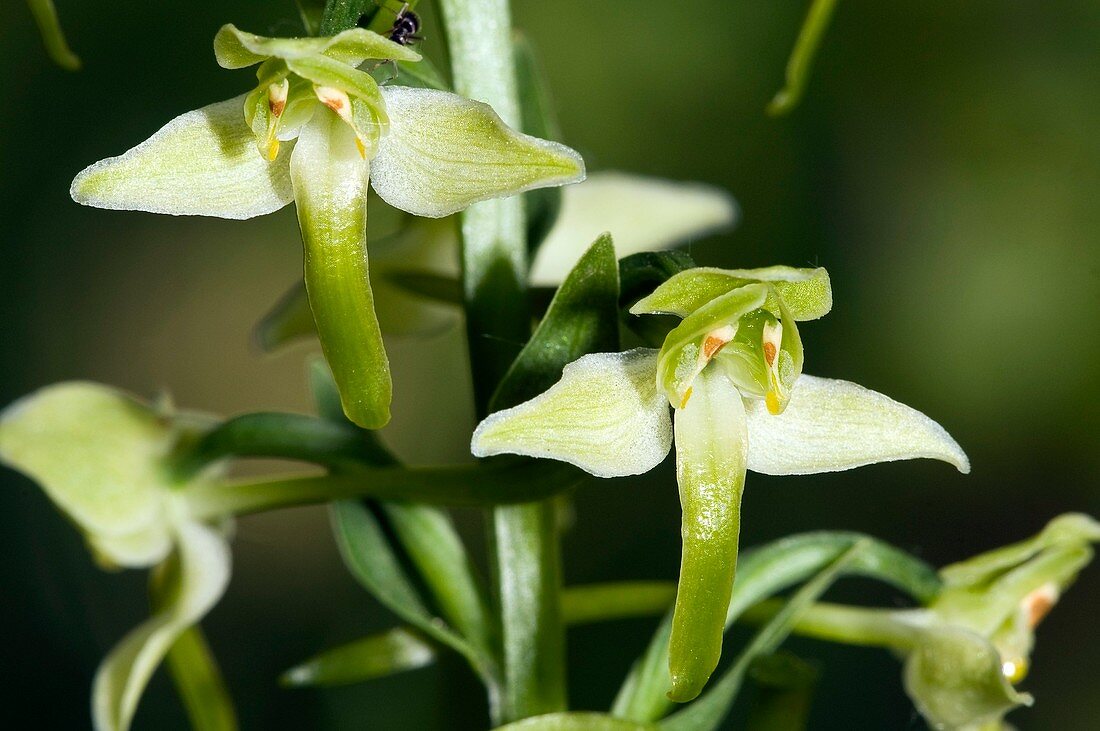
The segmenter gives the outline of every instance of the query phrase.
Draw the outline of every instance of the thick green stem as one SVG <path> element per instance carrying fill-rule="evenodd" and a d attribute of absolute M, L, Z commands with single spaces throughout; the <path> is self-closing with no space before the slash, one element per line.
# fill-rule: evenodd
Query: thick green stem
<path fill-rule="evenodd" d="M 490 544 L 494 549 L 501 617 L 505 684 L 502 720 L 512 720 L 565 709 L 566 701 L 564 634 L 560 603 L 561 575 L 560 551 L 553 504 L 545 503 L 499 507 L 492 510 Z M 515 196 L 472 205 L 462 216 L 463 284 L 471 365 L 478 413 L 483 416 L 493 393 L 531 329 L 526 292 L 526 233 L 522 198 Z M 446 25 L 455 89 L 459 94 L 490 104 L 508 125 L 522 127 L 507 0 L 440 0 L 439 5 Z"/>

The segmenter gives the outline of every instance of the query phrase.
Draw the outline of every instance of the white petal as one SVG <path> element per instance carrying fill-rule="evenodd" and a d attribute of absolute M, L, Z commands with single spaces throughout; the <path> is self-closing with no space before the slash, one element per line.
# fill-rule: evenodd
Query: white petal
<path fill-rule="evenodd" d="M 513 195 L 531 189 L 577 182 L 584 179 L 584 163 L 576 152 L 563 145 L 522 134 L 508 127 L 488 105 L 442 91 L 401 87 L 384 87 L 382 91 L 390 118 L 390 129 L 380 142 L 378 155 L 372 163 L 372 183 L 380 196 L 391 205 L 419 216 L 440 217 L 457 212 L 478 201 Z"/>
<path fill-rule="evenodd" d="M 174 119 L 148 139 L 120 156 L 105 159 L 90 166 L 77 175 L 72 184 L 71 195 L 76 202 L 100 208 L 142 211 L 174 215 L 202 215 L 233 219 L 246 219 L 279 210 L 293 199 L 289 170 L 289 148 L 272 163 L 259 156 L 254 135 L 245 122 L 243 111 L 244 95 L 186 113 Z"/>
<path fill-rule="evenodd" d="M 603 353 L 586 355 L 565 367 L 561 380 L 544 393 L 515 407 L 491 414 L 474 431 L 471 451 L 478 457 L 507 453 L 554 459 L 571 463 L 599 477 L 613 477 L 644 473 L 659 464 L 671 449 L 672 431 L 667 399 L 657 392 L 655 384 L 656 350 L 637 349 L 623 353 Z"/>
<path fill-rule="evenodd" d="M 177 438 L 170 424 L 149 407 L 112 388 L 88 382 L 66 382 L 42 389 L 9 406 L 0 417 L 0 461 L 35 479 L 52 501 L 86 533 L 91 545 L 109 562 L 125 566 L 148 566 L 163 558 L 169 546 L 162 497 L 172 488 L 165 475 L 164 458 Z"/>
<path fill-rule="evenodd" d="M 178 527 L 179 569 L 179 584 L 174 601 L 128 634 L 114 647 L 101 664 L 94 679 L 92 698 L 93 721 L 97 731 L 123 731 L 129 727 L 141 696 L 151 676 L 181 633 L 202 618 L 222 596 L 230 577 L 230 554 L 225 540 L 211 528 L 195 523 L 188 523 Z"/>
<path fill-rule="evenodd" d="M 957 443 L 941 426 L 920 412 L 878 393 L 849 382 L 803 375 L 795 384 L 790 402 L 782 415 L 770 415 L 761 401 L 752 401 L 748 408 L 749 442 L 748 469 L 765 474 L 808 474 L 844 470 L 875 463 L 916 458 L 934 458 L 951 463 L 964 473 L 970 472 L 969 460 Z"/>
<path fill-rule="evenodd" d="M 722 189 L 699 183 L 673 181 L 618 172 L 592 173 L 586 181 L 563 190 L 562 209 L 557 221 L 538 251 L 531 269 L 531 280 L 534 285 L 546 286 L 559 284 L 584 252 L 588 244 L 606 230 L 612 234 L 620 258 L 637 252 L 667 249 L 733 225 L 739 212 L 732 196 Z"/>

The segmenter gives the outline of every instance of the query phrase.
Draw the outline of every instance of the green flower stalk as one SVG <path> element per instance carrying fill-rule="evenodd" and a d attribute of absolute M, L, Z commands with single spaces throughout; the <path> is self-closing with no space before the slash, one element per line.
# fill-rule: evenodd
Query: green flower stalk
<path fill-rule="evenodd" d="M 72 184 L 72 196 L 78 203 L 105 208 L 242 219 L 270 213 L 295 200 L 305 251 L 305 284 L 321 344 L 338 384 L 345 413 L 357 425 L 376 429 L 388 422 L 392 387 L 387 359 L 374 308 L 367 263 L 366 202 L 369 185 L 390 205 L 418 216 L 445 217 L 479 201 L 584 179 L 584 165 L 578 154 L 563 145 L 524 135 L 505 125 L 489 106 L 444 91 L 381 86 L 359 65 L 419 60 L 419 54 L 370 31 L 354 28 L 328 38 L 264 38 L 227 26 L 218 31 L 214 45 L 219 65 L 231 69 L 257 65 L 257 85 L 251 93 L 184 114 L 123 155 L 98 162 L 80 173 Z"/>
<path fill-rule="evenodd" d="M 966 473 L 970 464 L 960 447 L 939 425 L 919 412 L 850 382 L 802 375 L 803 350 L 796 322 L 820 318 L 831 309 L 832 295 L 826 270 L 773 267 L 754 270 L 690 269 L 674 276 L 632 307 L 633 314 L 671 314 L 683 318 L 657 350 L 646 348 L 585 356 L 567 366 L 560 381 L 536 398 L 486 417 L 473 434 L 472 451 L 477 456 L 511 453 L 567 461 L 599 477 L 613 477 L 644 473 L 663 461 L 675 439 L 678 482 L 683 510 L 681 571 L 670 642 L 670 698 L 683 703 L 697 696 L 719 662 L 723 625 L 734 579 L 740 521 L 740 504 L 746 469 L 766 474 L 805 474 L 843 470 L 878 462 L 924 457 L 947 461 Z"/>

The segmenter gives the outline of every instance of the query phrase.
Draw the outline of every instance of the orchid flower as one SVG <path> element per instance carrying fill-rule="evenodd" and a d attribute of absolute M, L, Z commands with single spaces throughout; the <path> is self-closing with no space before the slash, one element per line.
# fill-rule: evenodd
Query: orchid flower
<path fill-rule="evenodd" d="M 403 87 L 381 87 L 359 64 L 419 60 L 419 54 L 366 29 L 354 28 L 328 38 L 264 38 L 225 25 L 214 38 L 215 55 L 222 68 L 235 69 L 257 65 L 258 84 L 251 93 L 178 116 L 147 140 L 122 155 L 97 162 L 77 175 L 70 193 L 78 203 L 104 208 L 243 219 L 270 213 L 295 201 L 305 250 L 305 285 L 322 347 L 333 370 L 347 417 L 362 427 L 377 428 L 388 422 L 392 385 L 368 276 L 366 242 L 366 203 L 369 184 L 386 203 L 418 216 L 443 217 L 483 200 L 583 180 L 584 166 L 579 154 L 562 145 L 521 134 L 505 125 L 489 106 L 443 91 Z"/>
<path fill-rule="evenodd" d="M 742 490 L 747 470 L 776 475 L 830 472 L 886 461 L 924 457 L 947 461 L 966 473 L 970 464 L 960 447 L 937 423 L 915 410 L 851 382 L 801 375 L 804 355 L 796 322 L 819 318 L 831 310 L 832 294 L 826 270 L 775 267 L 752 270 L 689 269 L 672 277 L 630 309 L 635 315 L 661 313 L 683 317 L 659 348 L 587 355 L 567 366 L 559 382 L 532 400 L 488 416 L 473 433 L 472 452 L 479 457 L 508 453 L 566 461 L 602 478 L 644 473 L 663 461 L 675 441 L 677 472 L 683 515 L 683 554 L 670 643 L 671 699 L 683 702 L 696 697 L 717 665 L 721 652 L 722 632 L 735 572 Z"/>
<path fill-rule="evenodd" d="M 164 604 L 149 619 L 129 632 L 106 656 L 95 675 L 92 705 L 94 724 L 99 731 L 119 731 L 129 727 L 141 695 L 150 678 L 177 638 L 205 615 L 222 596 L 230 577 L 230 555 L 223 526 L 193 517 L 184 488 L 213 478 L 208 471 L 184 485 L 171 478 L 167 457 L 176 444 L 211 423 L 206 418 L 187 414 L 166 415 L 111 388 L 91 383 L 71 382 L 47 387 L 11 405 L 0 416 L 0 461 L 34 479 L 63 513 L 80 529 L 98 562 L 106 568 L 160 568 L 171 582 Z"/>

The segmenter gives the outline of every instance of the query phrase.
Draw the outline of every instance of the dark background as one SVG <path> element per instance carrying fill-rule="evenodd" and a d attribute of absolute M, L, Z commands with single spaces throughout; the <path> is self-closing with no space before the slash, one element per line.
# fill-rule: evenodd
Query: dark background
<path fill-rule="evenodd" d="M 939 463 L 899 463 L 826 476 L 780 479 L 750 475 L 745 501 L 744 546 L 817 527 L 868 531 L 940 565 L 1028 535 L 1067 509 L 1100 514 L 1100 428 L 1097 417 L 1100 363 L 1100 5 L 1090 0 L 1019 3 L 937 0 L 914 3 L 842 1 L 801 107 L 778 122 L 764 115 L 802 19 L 805 2 L 516 1 L 514 14 L 542 51 L 568 142 L 583 153 L 591 170 L 619 169 L 723 185 L 739 199 L 744 222 L 733 234 L 697 244 L 691 252 L 706 264 L 748 267 L 779 263 L 828 267 L 837 303 L 830 317 L 803 327 L 809 373 L 855 380 L 930 413 L 954 434 L 974 461 L 968 478 Z M 228 414 L 257 409 L 308 410 L 302 349 L 263 358 L 249 344 L 250 325 L 300 272 L 300 250 L 292 209 L 246 223 L 81 209 L 67 198 L 68 182 L 85 164 L 131 147 L 176 114 L 244 91 L 252 82 L 248 72 L 226 73 L 214 64 L 210 40 L 223 21 L 268 35 L 300 32 L 292 2 L 82 3 L 60 0 L 61 18 L 86 69 L 66 74 L 46 61 L 24 3 L 0 6 L 0 403 L 57 380 L 86 377 L 147 394 L 168 387 L 180 405 Z M 205 623 L 247 728 L 481 728 L 482 696 L 456 664 L 333 691 L 283 691 L 274 684 L 281 670 L 323 648 L 392 623 L 342 570 L 321 507 L 241 519 L 234 547 L 235 573 L 228 594 Z M 94 568 L 80 538 L 27 480 L 5 471 L 0 492 L 0 679 L 6 716 L 34 719 L 33 728 L 86 727 L 90 679 L 104 652 L 145 614 L 143 573 L 103 574 Z M 668 465 L 643 479 L 594 482 L 581 491 L 564 554 L 569 581 L 674 577 L 678 562 L 678 502 Z M 1038 705 L 1010 716 L 1021 729 L 1089 729 L 1099 716 L 1097 612 L 1100 574 L 1093 566 L 1041 629 L 1028 688 Z M 463 457 L 471 424 L 459 338 L 452 333 L 427 341 L 392 341 L 396 415 L 385 436 L 400 450 L 434 462 Z M 811 728 L 922 729 L 900 687 L 900 666 L 888 653 L 799 642 L 793 648 L 824 663 Z M 572 694 L 576 707 L 604 709 L 653 626 L 642 621 L 582 629 L 571 634 Z M 137 729 L 180 729 L 186 724 L 168 680 L 159 674 L 137 713 Z M 835 596 L 892 598 L 850 581 Z M 462 529 L 478 544 L 478 515 L 462 513 Z M 428 17 L 425 33 L 437 43 L 441 29 Z"/>

